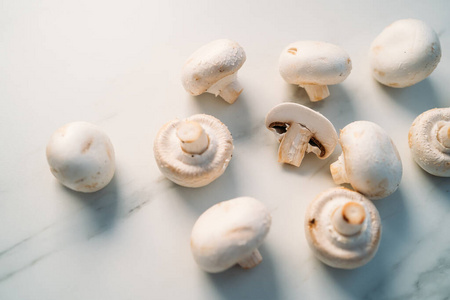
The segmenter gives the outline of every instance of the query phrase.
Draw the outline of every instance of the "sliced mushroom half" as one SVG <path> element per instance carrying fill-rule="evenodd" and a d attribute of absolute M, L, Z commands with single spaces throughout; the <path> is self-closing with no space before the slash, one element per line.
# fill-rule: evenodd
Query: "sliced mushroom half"
<path fill-rule="evenodd" d="M 338 140 L 337 134 L 335 128 L 329 120 L 321 114 L 303 105 L 292 103 L 282 103 L 271 109 L 267 115 L 265 120 L 265 124 L 268 129 L 274 132 L 280 142 L 278 154 L 278 161 L 299 167 L 304 157 L 305 153 L 311 152 L 321 159 L 327 158 L 334 150 Z"/>

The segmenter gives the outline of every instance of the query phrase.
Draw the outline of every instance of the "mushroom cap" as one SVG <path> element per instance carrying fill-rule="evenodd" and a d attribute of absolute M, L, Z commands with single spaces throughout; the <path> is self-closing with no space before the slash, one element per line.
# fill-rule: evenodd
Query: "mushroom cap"
<path fill-rule="evenodd" d="M 185 121 L 194 121 L 199 123 L 205 131 L 209 139 L 209 144 L 207 149 L 201 154 L 190 154 L 183 151 L 176 133 L 181 120 L 173 120 L 164 125 L 159 131 L 154 142 L 154 155 L 158 166 L 162 173 L 169 179 L 177 184 L 187 187 L 202 187 L 212 182 L 224 173 L 231 159 L 234 146 L 231 134 L 226 126 L 219 120 L 212 116 L 204 114 L 197 114 L 186 119 Z"/>
<path fill-rule="evenodd" d="M 443 124 L 450 121 L 450 108 L 436 108 L 427 111 L 418 116 L 414 121 L 410 129 L 408 138 L 409 140 L 409 145 L 413 158 L 420 167 L 432 175 L 444 177 L 450 177 L 450 148 L 446 148 L 441 144 L 437 138 L 437 133 Z M 450 140 L 450 133 L 448 133 L 449 138 Z"/>
<path fill-rule="evenodd" d="M 98 191 L 107 185 L 113 177 L 115 170 L 115 156 L 113 146 L 109 138 L 98 126 L 85 122 L 74 122 L 65 125 L 54 132 L 49 141 L 46 150 L 47 159 L 51 172 L 61 184 L 73 190 L 86 193 Z"/>
<path fill-rule="evenodd" d="M 367 263 L 373 258 L 377 251 L 381 236 L 381 222 L 379 214 L 372 202 L 359 193 L 343 188 L 332 188 L 318 195 L 309 205 L 306 212 L 305 221 L 305 234 L 309 245 L 319 259 L 326 264 L 332 267 L 346 269 L 351 269 L 359 267 Z M 364 208 L 366 217 L 363 222 L 361 231 L 353 235 L 347 236 L 340 233 L 335 229 L 332 223 L 332 215 L 338 208 L 349 202 L 356 202 L 361 204 Z"/>
<path fill-rule="evenodd" d="M 384 29 L 375 39 L 372 43 L 369 56 L 373 75 L 378 82 L 391 87 L 401 88 L 413 85 L 421 81 L 430 75 L 439 63 L 441 56 L 441 50 L 439 38 L 432 28 L 422 21 L 414 19 L 403 19 L 395 22 Z"/>
<path fill-rule="evenodd" d="M 281 75 L 286 82 L 302 86 L 307 85 L 332 85 L 337 84 L 345 80 L 350 73 L 352 68 L 351 60 L 349 56 L 341 47 L 328 43 L 316 41 L 298 41 L 287 46 L 281 53 L 279 61 L 279 70 Z"/>
<path fill-rule="evenodd" d="M 265 121 L 265 126 L 275 134 L 281 142 L 284 133 L 279 133 L 273 125 L 279 126 L 285 124 L 298 123 L 305 127 L 313 133 L 312 137 L 322 144 L 323 147 L 322 152 L 319 158 L 324 159 L 330 156 L 334 150 L 338 140 L 337 132 L 332 123 L 323 115 L 305 106 L 294 103 L 281 103 L 271 109 L 266 116 Z"/>
<path fill-rule="evenodd" d="M 230 200 L 221 202 L 213 206 L 204 212 L 196 222 L 193 228 L 191 236 L 191 248 L 193 256 L 198 265 L 204 270 L 208 272 L 215 273 L 223 271 L 231 267 L 241 260 L 250 255 L 252 251 L 260 246 L 268 233 L 271 225 L 271 217 L 269 211 L 262 202 L 250 197 L 240 197 Z"/>
<path fill-rule="evenodd" d="M 400 183 L 402 176 L 402 163 L 397 149 L 388 135 L 379 125 L 368 121 L 357 121 L 349 124 L 342 129 L 340 133 L 340 142 L 343 153 L 342 153 L 345 163 L 345 169 L 350 183 L 353 188 L 360 193 L 373 200 L 384 198 L 396 191 Z"/>
<path fill-rule="evenodd" d="M 238 71 L 244 63 L 246 59 L 246 55 L 243 48 L 236 42 L 226 39 L 220 39 L 211 42 L 201 47 L 190 56 L 182 68 L 182 84 L 186 91 L 193 95 L 199 95 L 203 93 L 218 81 Z"/>

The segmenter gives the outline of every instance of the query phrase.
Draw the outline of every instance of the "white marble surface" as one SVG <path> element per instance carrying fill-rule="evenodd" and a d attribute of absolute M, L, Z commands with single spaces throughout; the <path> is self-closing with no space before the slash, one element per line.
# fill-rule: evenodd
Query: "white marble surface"
<path fill-rule="evenodd" d="M 57 0 L 3 0 L 0 12 L 0 299 L 354 299 L 449 299 L 450 292 L 450 179 L 433 177 L 424 172 L 412 161 L 407 142 L 408 128 L 417 115 L 430 108 L 450 106 L 450 5 L 450 1 L 277 1 L 231 1 Z M 403 160 L 404 174 L 399 190 L 390 197 L 374 202 L 382 217 L 383 233 L 378 255 L 364 267 L 350 271 L 332 269 L 320 263 L 308 249 L 303 230 L 303 218 L 307 204 L 320 192 L 334 185 L 328 168 L 341 152 L 339 146 L 331 157 L 323 162 L 309 154 L 300 168 L 280 165 L 276 160 L 277 142 L 263 124 L 266 111 L 283 100 L 297 102 L 318 110 L 330 119 L 338 129 L 355 120 L 370 120 L 383 126 L 395 141 Z M 258 267 L 247 271 L 236 268 L 214 276 L 204 273 L 195 264 L 190 254 L 189 237 L 194 222 L 203 211 L 217 202 L 244 195 L 256 197 L 267 205 L 272 212 L 273 226 L 261 250 L 264 260 Z M 229 167 L 223 176 L 205 188 L 191 189 L 175 186 L 161 175 L 153 159 L 152 146 L 156 132 L 167 121 L 196 113 L 210 113 L 227 124 L 235 140 L 235 151 Z M 102 191 L 89 195 L 72 192 L 58 184 L 49 171 L 45 157 L 45 146 L 52 132 L 62 125 L 75 120 L 90 121 L 102 127 L 111 138 L 116 150 L 117 170 L 112 183 Z M 368 72 L 367 52 L 372 39 L 392 21 L 409 17 L 422 19 L 434 28 L 440 37 L 443 53 L 440 65 L 428 79 L 410 88 L 394 90 L 377 84 Z M 302 39 L 316 39 L 338 44 L 348 51 L 353 61 L 353 71 L 344 83 L 330 88 L 331 97 L 317 104 L 309 103 L 303 90 L 287 85 L 280 77 L 277 67 L 279 53 L 288 43 Z M 217 38 L 231 38 L 243 45 L 248 58 L 238 77 L 245 91 L 233 106 L 211 95 L 190 97 L 180 85 L 180 68 L 187 57 L 201 45 Z"/>

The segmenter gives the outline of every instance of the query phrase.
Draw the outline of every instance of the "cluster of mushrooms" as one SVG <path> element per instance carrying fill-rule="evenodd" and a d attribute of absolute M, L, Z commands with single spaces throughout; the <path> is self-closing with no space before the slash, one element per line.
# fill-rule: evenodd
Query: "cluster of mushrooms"
<path fill-rule="evenodd" d="M 370 261 L 377 251 L 381 235 L 381 223 L 378 211 L 370 200 L 385 198 L 395 192 L 400 183 L 402 175 L 402 163 L 397 149 L 385 130 L 376 124 L 368 121 L 356 121 L 342 128 L 339 138 L 334 125 L 323 115 L 305 106 L 293 103 L 282 103 L 269 110 L 264 125 L 274 133 L 279 142 L 278 161 L 299 167 L 306 153 L 313 153 L 320 159 L 325 159 L 331 155 L 339 141 L 343 153 L 329 166 L 335 184 L 350 184 L 354 191 L 342 187 L 330 189 L 321 193 L 310 203 L 305 216 L 305 231 L 308 244 L 321 261 L 332 267 L 350 269 L 361 266 Z M 194 259 L 203 270 L 214 273 L 223 271 L 237 264 L 244 268 L 251 268 L 263 261 L 258 249 L 268 233 L 271 223 L 271 215 L 263 203 L 251 197 L 240 197 L 214 205 L 202 214 L 192 228 L 191 247 Z M 212 115 L 198 114 L 185 119 L 170 121 L 159 130 L 154 142 L 154 154 L 158 167 L 167 178 L 179 185 L 187 187 L 202 187 L 212 182 L 224 173 L 232 157 L 233 139 L 226 125 Z M 81 192 L 95 192 L 106 186 L 112 179 L 115 169 L 114 149 L 107 135 L 97 126 L 84 122 L 75 122 L 63 126 L 53 134 L 47 147 L 47 158 L 51 171 L 61 184 L 73 190 Z M 397 88 L 410 86 L 426 78 L 436 68 L 441 56 L 439 39 L 434 31 L 421 20 L 408 19 L 397 21 L 385 28 L 373 42 L 369 52 L 373 77 L 382 84 Z M 328 43 L 313 41 L 299 41 L 289 45 L 280 53 L 279 72 L 286 82 L 297 85 L 305 89 L 311 101 L 319 101 L 329 96 L 328 85 L 338 84 L 347 78 L 352 68 L 351 58 L 342 48 Z M 207 92 L 221 97 L 230 104 L 234 103 L 243 89 L 237 81 L 237 72 L 245 62 L 246 56 L 242 47 L 234 41 L 220 39 L 203 46 L 189 57 L 182 69 L 182 85 L 192 96 Z M 420 114 L 412 125 L 409 134 L 409 144 L 414 159 L 420 167 L 432 175 L 450 177 L 450 108 L 437 108 Z"/>

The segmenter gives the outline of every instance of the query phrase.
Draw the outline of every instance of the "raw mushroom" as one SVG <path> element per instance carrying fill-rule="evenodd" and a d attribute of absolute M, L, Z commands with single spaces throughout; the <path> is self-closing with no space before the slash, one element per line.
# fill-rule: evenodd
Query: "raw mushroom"
<path fill-rule="evenodd" d="M 85 122 L 72 122 L 58 129 L 51 137 L 46 149 L 47 160 L 51 171 L 60 183 L 73 190 L 86 193 L 98 191 L 107 185 L 113 177 L 115 170 L 115 156 L 113 146 L 108 137 L 98 126 Z"/>
<path fill-rule="evenodd" d="M 309 205 L 306 212 L 305 221 L 305 232 L 306 238 L 310 247 L 318 259 L 324 263 L 332 267 L 346 269 L 353 269 L 361 266 L 369 262 L 376 254 L 379 244 L 381 236 L 381 222 L 379 214 L 372 202 L 360 194 L 356 192 L 343 188 L 332 188 L 318 195 Z"/>
<path fill-rule="evenodd" d="M 439 38 L 432 28 L 422 21 L 414 19 L 403 19 L 395 22 L 387 27 L 376 37 L 371 46 L 370 51 L 370 58 L 372 73 L 376 80 L 385 85 L 390 87 L 401 88 L 413 85 L 421 81 L 430 75 L 439 63 L 441 56 L 441 50 Z"/>
<path fill-rule="evenodd" d="M 173 120 L 164 125 L 159 131 L 155 139 L 154 146 L 154 155 L 158 166 L 162 173 L 169 179 L 177 184 L 187 187 L 202 187 L 212 182 L 224 173 L 232 156 L 233 148 L 233 142 L 232 137 L 227 127 L 219 120 L 212 116 L 203 114 L 198 114 L 190 117 L 185 120 Z"/>
<path fill-rule="evenodd" d="M 194 225 L 191 236 L 191 248 L 193 256 L 200 268 L 208 272 L 213 273 L 221 272 L 238 263 L 243 269 L 249 269 L 254 267 L 262 261 L 262 257 L 257 248 L 260 246 L 268 233 L 271 225 L 271 217 L 269 212 L 265 206 L 259 201 L 253 198 L 247 197 L 241 197 L 219 203 L 206 210 L 199 218 Z"/>
<path fill-rule="evenodd" d="M 311 101 L 319 101 L 329 96 L 330 94 L 327 86 L 340 83 L 345 80 L 350 73 L 352 68 L 351 60 L 348 54 L 340 47 L 329 43 L 314 41 L 298 41 L 289 45 L 282 51 L 279 62 L 279 71 L 284 80 L 290 84 L 298 85 L 305 89 Z"/>
<path fill-rule="evenodd" d="M 342 152 L 337 161 L 330 165 L 330 169 L 333 179 L 337 184 L 348 183 L 358 192 L 373 200 L 386 197 L 395 192 L 400 183 L 402 175 L 402 165 L 400 157 L 396 148 L 389 136 L 381 127 L 374 123 L 366 121 L 356 121 L 345 126 L 340 133 L 340 143 L 342 148 Z"/>
<path fill-rule="evenodd" d="M 186 91 L 195 96 L 202 94 L 206 92 L 221 96 L 224 100 L 231 104 L 235 102 L 243 89 L 237 81 L 237 72 L 242 66 L 247 58 L 243 48 L 237 43 L 233 41 L 225 39 L 220 39 L 209 43 L 201 47 L 189 57 L 182 69 L 182 83 Z"/>
<path fill-rule="evenodd" d="M 412 156 L 418 165 L 427 172 L 435 176 L 450 177 L 450 108 L 436 108 L 423 113 L 416 118 L 411 127 L 409 133 L 409 147 L 411 148 Z"/>
<path fill-rule="evenodd" d="M 280 146 L 278 152 L 278 161 L 299 167 L 306 152 L 312 152 L 321 159 L 325 159 L 333 152 L 338 140 L 337 134 L 335 128 L 329 120 L 321 114 L 307 107 L 293 103 L 282 103 L 271 109 L 267 115 L 265 120 L 265 124 L 268 129 L 274 132 L 280 142 Z"/>

